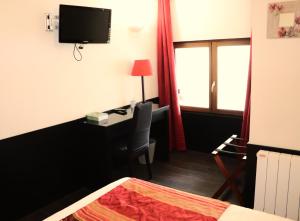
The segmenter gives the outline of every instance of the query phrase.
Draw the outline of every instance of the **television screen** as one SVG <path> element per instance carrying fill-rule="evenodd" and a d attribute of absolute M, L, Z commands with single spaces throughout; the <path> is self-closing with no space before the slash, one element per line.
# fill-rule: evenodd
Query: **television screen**
<path fill-rule="evenodd" d="M 76 6 L 66 5 L 60 5 L 59 14 L 59 42 L 62 43 L 108 43 L 110 39 L 111 15 L 111 9 L 96 8 Z"/>

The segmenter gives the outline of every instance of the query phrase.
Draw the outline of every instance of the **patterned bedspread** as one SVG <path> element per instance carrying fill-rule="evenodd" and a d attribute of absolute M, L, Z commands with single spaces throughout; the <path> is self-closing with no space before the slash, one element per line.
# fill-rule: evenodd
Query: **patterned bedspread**
<path fill-rule="evenodd" d="M 119 220 L 130 221 L 134 220 L 149 221 L 159 220 L 162 221 L 177 221 L 181 220 L 204 221 L 214 221 L 219 218 L 229 205 L 228 203 L 213 199 L 192 194 L 165 187 L 137 179 L 131 178 L 99 198 L 73 214 L 63 219 L 63 221 L 96 221 Z"/>

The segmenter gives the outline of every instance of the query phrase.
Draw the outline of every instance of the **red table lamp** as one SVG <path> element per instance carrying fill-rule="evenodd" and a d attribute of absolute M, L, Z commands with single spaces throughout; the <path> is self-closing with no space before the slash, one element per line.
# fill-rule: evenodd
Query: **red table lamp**
<path fill-rule="evenodd" d="M 133 76 L 141 76 L 142 88 L 142 93 L 143 103 L 145 102 L 144 85 L 144 76 L 151 76 L 152 74 L 152 70 L 150 62 L 147 58 L 146 60 L 135 60 L 131 74 Z"/>

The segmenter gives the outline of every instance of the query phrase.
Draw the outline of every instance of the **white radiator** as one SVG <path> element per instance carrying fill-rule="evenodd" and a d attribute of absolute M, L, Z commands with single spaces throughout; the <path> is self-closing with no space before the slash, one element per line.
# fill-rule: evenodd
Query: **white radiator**
<path fill-rule="evenodd" d="M 277 215 L 295 220 L 300 221 L 300 156 L 260 150 L 257 154 L 257 162 L 256 179 L 255 196 L 254 209 Z"/>

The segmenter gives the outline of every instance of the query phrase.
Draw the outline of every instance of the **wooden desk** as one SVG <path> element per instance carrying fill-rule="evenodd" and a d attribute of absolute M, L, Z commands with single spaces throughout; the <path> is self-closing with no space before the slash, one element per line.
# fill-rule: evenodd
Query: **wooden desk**
<path fill-rule="evenodd" d="M 92 170 L 87 171 L 90 180 L 89 183 L 95 184 L 95 188 L 98 188 L 107 184 L 113 180 L 112 175 L 112 169 L 113 165 L 111 149 L 111 143 L 116 140 L 126 137 L 130 134 L 130 127 L 133 115 L 129 109 L 126 116 L 113 113 L 109 115 L 108 122 L 105 123 L 89 121 L 84 121 L 85 129 L 85 137 L 87 137 L 87 149 L 86 154 L 90 157 L 89 167 Z M 152 109 L 152 118 L 150 136 L 156 140 L 155 156 L 154 160 L 163 160 L 165 161 L 169 159 L 168 130 L 168 113 L 169 107 L 167 106 L 159 108 L 158 104 L 153 104 Z"/>

